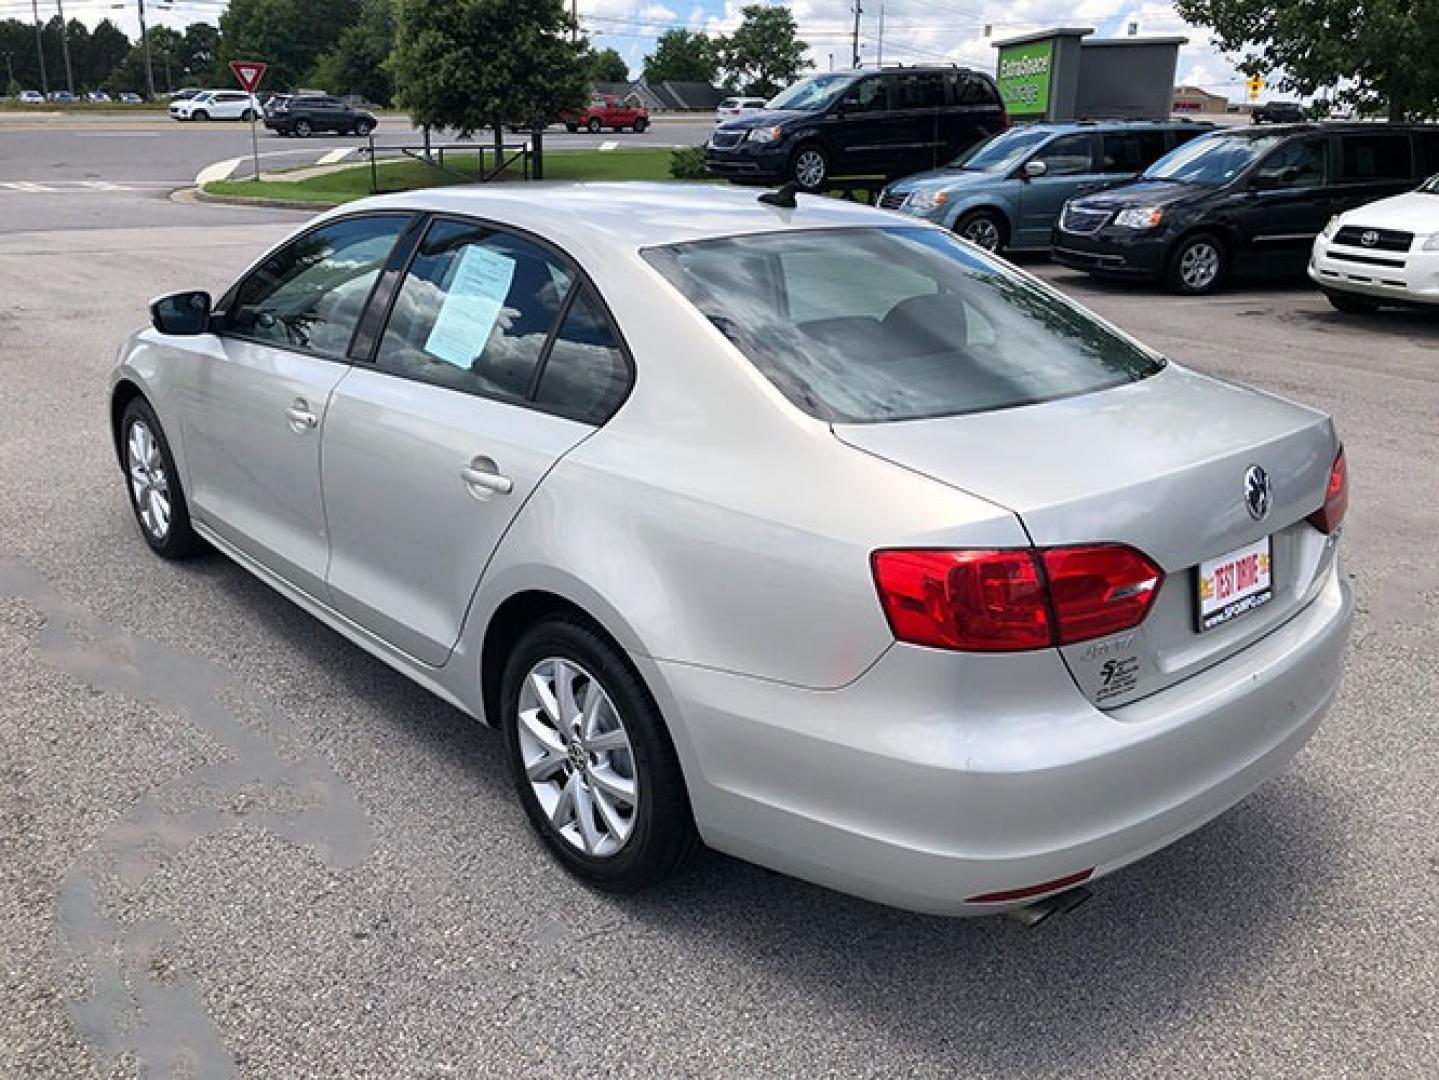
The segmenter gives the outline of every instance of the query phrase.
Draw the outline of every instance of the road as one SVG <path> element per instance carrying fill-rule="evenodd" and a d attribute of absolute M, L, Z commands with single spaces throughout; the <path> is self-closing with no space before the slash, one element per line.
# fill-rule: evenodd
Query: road
<path fill-rule="evenodd" d="M 1432 451 L 1439 408 L 1439 321 L 1412 315 L 1343 319 L 1306 288 L 1248 288 L 1206 301 L 1096 284 L 1037 260 L 1027 265 L 1181 363 L 1331 409 L 1347 442 L 1354 492 L 1344 544 L 1360 607 L 1342 696 L 1314 742 L 1287 774 L 1199 833 L 1103 882 L 1090 903 L 1033 931 L 1004 920 L 942 921 L 879 908 L 709 854 L 677 884 L 638 898 L 601 897 L 562 875 L 531 838 L 504 771 L 498 738 L 400 678 L 219 557 L 176 567 L 152 558 L 130 520 L 106 427 L 105 375 L 121 337 L 142 321 L 148 297 L 182 285 L 221 289 L 233 272 L 285 232 L 297 215 L 153 202 L 102 191 L 67 197 L 109 208 L 100 227 L 6 221 L 1 240 L 0 567 L 0 1076 L 220 1075 L 269 1076 L 791 1076 L 1410 1077 L 1439 1075 L 1439 964 L 1432 899 L 1438 882 L 1439 702 L 1439 467 Z"/>

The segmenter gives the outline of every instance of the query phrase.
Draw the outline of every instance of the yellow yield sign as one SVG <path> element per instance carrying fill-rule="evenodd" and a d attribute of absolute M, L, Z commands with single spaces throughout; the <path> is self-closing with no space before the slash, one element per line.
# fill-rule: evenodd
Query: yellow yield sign
<path fill-rule="evenodd" d="M 1251 101 L 1257 101 L 1261 91 L 1264 88 L 1265 82 L 1262 76 L 1255 75 L 1248 78 L 1247 82 L 1248 96 Z"/>

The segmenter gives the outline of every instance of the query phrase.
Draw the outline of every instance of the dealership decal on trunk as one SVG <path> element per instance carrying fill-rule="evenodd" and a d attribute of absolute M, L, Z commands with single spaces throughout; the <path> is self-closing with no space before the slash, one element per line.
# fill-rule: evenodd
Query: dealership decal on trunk
<path fill-rule="evenodd" d="M 1207 560 L 1200 564 L 1197 596 L 1200 631 L 1208 630 L 1268 602 L 1273 597 L 1271 539 L 1265 538 L 1214 559 Z"/>

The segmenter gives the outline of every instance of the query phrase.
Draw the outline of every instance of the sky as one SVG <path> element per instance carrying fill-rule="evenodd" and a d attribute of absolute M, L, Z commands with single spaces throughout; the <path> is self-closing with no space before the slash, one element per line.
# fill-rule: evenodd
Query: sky
<path fill-rule="evenodd" d="M 867 67 L 880 61 L 880 9 L 884 8 L 883 63 L 953 62 L 993 72 L 996 54 L 990 42 L 1058 25 L 1095 27 L 1097 37 L 1122 36 L 1130 22 L 1137 22 L 1140 36 L 1187 36 L 1190 42 L 1180 50 L 1176 82 L 1199 86 L 1237 101 L 1245 94 L 1242 80 L 1228 61 L 1210 45 L 1206 31 L 1186 25 L 1166 0 L 882 0 L 862 0 L 861 57 Z M 596 48 L 612 47 L 624 57 L 634 78 L 640 75 L 644 56 L 652 50 L 656 35 L 677 26 L 717 33 L 734 29 L 747 0 L 576 0 L 584 30 Z M 791 7 L 816 70 L 849 66 L 853 25 L 852 0 L 790 0 Z M 149 23 L 182 27 L 193 20 L 217 23 L 227 0 L 145 0 Z M 137 0 L 61 0 L 68 18 L 79 18 L 91 25 L 108 16 L 132 37 L 138 36 Z M 0 0 L 0 17 L 29 18 L 29 0 Z M 43 19 L 54 13 L 57 0 L 38 0 Z"/>

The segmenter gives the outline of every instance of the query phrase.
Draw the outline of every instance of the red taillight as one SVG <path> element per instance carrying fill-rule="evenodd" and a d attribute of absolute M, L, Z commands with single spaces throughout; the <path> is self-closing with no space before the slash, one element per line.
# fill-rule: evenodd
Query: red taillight
<path fill-rule="evenodd" d="M 1163 579 L 1163 572 L 1148 558 L 1134 549 L 1120 545 L 1048 549 L 1042 555 L 1058 625 L 1060 644 L 1071 644 L 1127 630 L 1139 624 L 1146 616 Z"/>
<path fill-rule="evenodd" d="M 1070 644 L 1132 628 L 1144 619 L 1163 578 L 1161 570 L 1140 553 L 1121 544 L 1046 549 L 950 550 L 887 550 L 874 553 L 872 564 L 880 599 L 896 638 L 908 643 L 965 651 L 1023 651 Z"/>
<path fill-rule="evenodd" d="M 1347 511 L 1348 495 L 1347 462 L 1342 446 L 1333 463 L 1327 484 L 1324 504 L 1320 509 L 1310 516 L 1308 520 L 1321 531 L 1327 534 L 1335 532 L 1340 526 Z"/>

